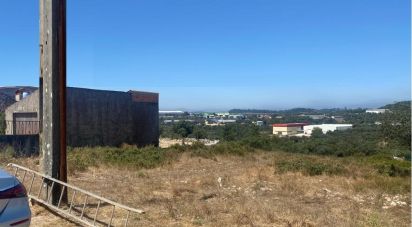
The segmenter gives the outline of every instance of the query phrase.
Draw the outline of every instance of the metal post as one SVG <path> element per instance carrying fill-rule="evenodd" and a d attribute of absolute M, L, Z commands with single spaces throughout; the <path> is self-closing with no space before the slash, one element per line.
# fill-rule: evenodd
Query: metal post
<path fill-rule="evenodd" d="M 40 101 L 42 109 L 41 113 L 42 129 L 40 134 L 41 144 L 42 164 L 43 172 L 47 175 L 65 182 L 67 181 L 66 162 L 66 119 L 65 121 L 66 113 L 66 14 L 66 0 L 40 0 L 40 61 L 41 66 L 40 71 L 40 87 L 42 92 Z M 51 188 L 51 183 L 46 181 L 44 186 L 51 190 L 51 198 L 52 204 L 57 205 L 60 197 L 61 188 L 57 187 Z M 67 202 L 67 195 L 62 200 Z"/>

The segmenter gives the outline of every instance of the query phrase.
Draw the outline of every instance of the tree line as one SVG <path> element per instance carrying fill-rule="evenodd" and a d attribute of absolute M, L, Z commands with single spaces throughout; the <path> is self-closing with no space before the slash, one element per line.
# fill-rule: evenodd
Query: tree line
<path fill-rule="evenodd" d="M 381 114 L 356 113 L 350 112 L 345 115 L 354 125 L 353 129 L 345 131 L 337 131 L 324 134 L 320 131 L 314 130 L 312 137 L 283 137 L 281 138 L 271 135 L 271 129 L 270 124 L 266 127 L 260 127 L 256 126 L 250 122 L 242 123 L 234 123 L 221 126 L 210 126 L 194 124 L 190 122 L 182 121 L 172 125 L 161 125 L 161 136 L 173 138 L 185 138 L 189 137 L 199 139 L 218 139 L 224 142 L 239 143 L 239 144 L 265 150 L 281 150 L 289 152 L 326 155 L 347 156 L 355 155 L 359 154 L 364 155 L 371 155 L 380 153 L 384 153 L 404 157 L 410 160 L 411 146 L 411 125 L 410 102 L 409 105 L 403 105 L 402 108 L 398 106 L 387 113 Z"/>

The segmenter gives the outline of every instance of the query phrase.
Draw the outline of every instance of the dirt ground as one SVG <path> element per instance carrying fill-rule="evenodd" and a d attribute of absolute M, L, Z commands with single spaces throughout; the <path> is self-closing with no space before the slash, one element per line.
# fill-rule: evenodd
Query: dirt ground
<path fill-rule="evenodd" d="M 196 157 L 185 154 L 176 162 L 154 169 L 135 171 L 110 167 L 89 168 L 86 172 L 77 173 L 69 177 L 70 183 L 113 200 L 135 208 L 143 209 L 146 213 L 138 216 L 130 226 L 295 226 L 410 226 L 410 215 L 411 208 L 410 195 L 389 194 L 374 188 L 367 188 L 360 193 L 356 188 L 363 179 L 341 176 L 305 176 L 299 173 L 289 173 L 281 174 L 275 173 L 274 160 L 277 155 L 262 153 L 244 157 L 232 156 L 218 156 L 215 160 Z M 32 207 L 33 213 L 32 226 L 76 226 L 76 224 L 63 219 L 36 205 Z"/>
<path fill-rule="evenodd" d="M 163 148 L 167 148 L 172 146 L 175 145 L 181 145 L 182 143 L 182 139 L 176 139 L 164 138 L 160 138 L 159 143 L 159 147 Z M 192 142 L 200 142 L 206 145 L 207 146 L 209 146 L 217 144 L 220 141 L 218 140 L 214 140 L 202 139 L 198 140 L 191 138 L 186 138 L 185 140 L 185 144 L 190 145 L 194 143 Z"/>

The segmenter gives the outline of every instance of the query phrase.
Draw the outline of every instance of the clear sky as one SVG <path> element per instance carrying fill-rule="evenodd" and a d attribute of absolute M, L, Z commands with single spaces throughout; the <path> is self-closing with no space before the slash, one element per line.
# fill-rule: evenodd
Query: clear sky
<path fill-rule="evenodd" d="M 295 107 L 374 107 L 395 101 L 410 99 L 411 89 L 411 40 L 411 9 L 410 0 L 206 0 L 68 0 L 68 38 L 68 86 L 128 91 L 130 89 L 160 92 L 160 109 L 217 110 L 227 110 L 233 108 L 252 108 L 281 109 Z M 0 86 L 21 85 L 37 85 L 39 72 L 39 49 L 38 0 L 0 0 Z"/>

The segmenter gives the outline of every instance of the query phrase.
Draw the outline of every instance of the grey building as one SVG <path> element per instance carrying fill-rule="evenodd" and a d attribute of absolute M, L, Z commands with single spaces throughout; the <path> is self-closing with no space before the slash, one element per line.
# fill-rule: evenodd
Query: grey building
<path fill-rule="evenodd" d="M 159 140 L 159 112 L 158 103 L 159 97 L 158 93 L 134 91 L 124 92 L 99 90 L 69 87 L 67 90 L 67 142 L 68 146 L 76 147 L 85 146 L 117 146 L 123 143 L 131 144 L 135 144 L 139 146 L 152 145 L 158 146 Z M 39 91 L 37 90 L 28 96 L 8 107 L 5 112 L 6 130 L 6 135 L 32 135 L 38 134 L 41 127 L 41 122 L 39 118 Z"/>

